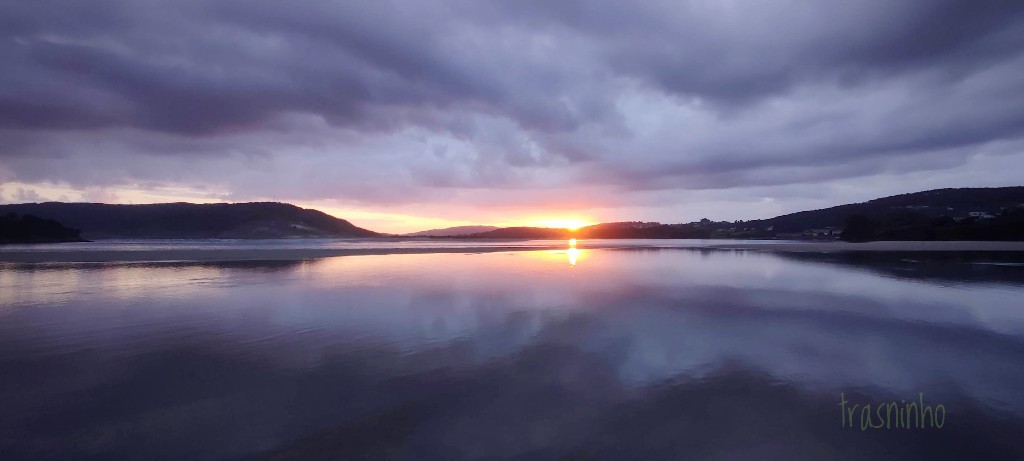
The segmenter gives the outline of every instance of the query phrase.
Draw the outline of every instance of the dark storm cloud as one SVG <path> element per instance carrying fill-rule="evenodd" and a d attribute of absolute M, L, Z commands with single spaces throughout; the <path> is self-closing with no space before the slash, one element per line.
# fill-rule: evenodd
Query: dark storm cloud
<path fill-rule="evenodd" d="M 619 71 L 643 77 L 671 92 L 703 97 L 725 103 L 748 103 L 755 99 L 780 93 L 801 83 L 831 80 L 853 86 L 865 79 L 932 68 L 952 78 L 961 78 L 973 70 L 1008 56 L 1019 55 L 1024 41 L 1024 30 L 1020 27 L 1024 4 L 1017 2 L 922 1 L 918 2 L 852 2 L 838 3 L 820 2 L 816 5 L 800 5 L 789 3 L 746 5 L 735 7 L 748 9 L 733 26 L 701 17 L 698 7 L 692 6 L 675 21 L 664 21 L 653 29 L 636 28 L 640 32 L 616 45 L 612 62 Z"/>
<path fill-rule="evenodd" d="M 238 197 L 259 196 L 267 187 L 263 171 L 306 179 L 279 180 L 278 198 L 346 197 L 371 202 L 430 196 L 435 189 L 494 187 L 507 190 L 580 184 L 595 179 L 627 190 L 704 189 L 792 184 L 960 166 L 986 144 L 1018 140 L 1024 132 L 1024 3 L 1012 1 L 810 2 L 658 2 L 532 1 L 358 2 L 43 0 L 30 2 L 4 1 L 0 14 L 0 179 L 95 185 L 158 181 L 215 183 Z M 196 157 L 210 163 L 176 172 L 173 162 Z"/>
<path fill-rule="evenodd" d="M 817 5 L 742 5 L 715 12 L 705 4 L 635 6 L 621 2 L 526 2 L 510 4 L 476 2 L 430 5 L 375 3 L 187 2 L 98 2 L 46 1 L 13 3 L 4 8 L 6 84 L 0 123 L 17 127 L 89 127 L 130 124 L 171 132 L 205 132 L 232 126 L 246 126 L 280 111 L 301 111 L 328 115 L 341 124 L 360 122 L 379 107 L 472 105 L 512 117 L 532 128 L 572 129 L 574 120 L 554 98 L 582 80 L 623 75 L 639 77 L 670 92 L 722 102 L 738 102 L 780 93 L 803 81 L 834 77 L 848 83 L 872 76 L 935 66 L 954 79 L 1022 49 L 1024 30 L 1020 27 L 1024 4 L 1017 2 L 937 2 Z M 520 39 L 536 31 L 559 41 L 556 52 L 531 60 L 518 46 L 501 44 L 503 34 Z M 591 68 L 566 69 L 574 53 L 592 54 Z M 580 49 L 564 48 L 579 41 Z"/>
<path fill-rule="evenodd" d="M 401 123 L 402 109 L 445 108 L 463 104 L 485 112 L 508 113 L 524 125 L 536 128 L 571 128 L 573 122 L 556 101 L 551 100 L 544 85 L 569 83 L 565 77 L 543 69 L 540 62 L 534 62 L 520 75 L 499 72 L 501 64 L 516 65 L 517 56 L 501 56 L 503 50 L 470 40 L 487 40 L 486 31 L 468 30 L 465 43 L 455 42 L 457 29 L 464 26 L 455 8 L 387 4 L 319 3 L 288 5 L 278 2 L 222 2 L 208 6 L 201 2 L 142 5 L 136 2 L 46 2 L 8 6 L 3 58 L 17 71 L 7 73 L 7 87 L 0 108 L 0 123 L 7 127 L 52 128 L 134 126 L 161 131 L 200 134 L 216 133 L 218 129 L 250 126 L 275 114 L 294 111 L 321 114 L 337 124 L 393 127 Z"/>

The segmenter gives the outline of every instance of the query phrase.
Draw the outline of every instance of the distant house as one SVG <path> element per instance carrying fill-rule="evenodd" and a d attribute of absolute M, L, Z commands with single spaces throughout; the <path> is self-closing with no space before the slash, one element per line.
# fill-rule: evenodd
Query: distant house
<path fill-rule="evenodd" d="M 974 212 L 969 212 L 968 215 L 975 218 L 982 219 L 991 219 L 995 218 L 995 216 L 989 213 L 985 212 L 982 212 L 976 211 Z"/>
<path fill-rule="evenodd" d="M 818 228 L 808 229 L 799 234 L 801 239 L 833 239 L 838 238 L 841 233 L 841 229 L 836 227 L 826 227 L 824 228 Z"/>

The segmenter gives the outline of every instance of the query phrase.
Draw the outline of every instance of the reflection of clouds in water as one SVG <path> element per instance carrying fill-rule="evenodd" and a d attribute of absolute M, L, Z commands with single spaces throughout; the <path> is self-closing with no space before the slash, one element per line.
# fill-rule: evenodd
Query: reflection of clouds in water
<path fill-rule="evenodd" d="M 629 383 L 649 384 L 681 373 L 698 376 L 724 362 L 736 361 L 764 371 L 782 380 L 808 386 L 832 389 L 875 387 L 901 392 L 929 389 L 935 392 L 964 392 L 976 399 L 1024 414 L 1024 371 L 1014 365 L 1024 353 L 1024 344 L 1017 338 L 951 325 L 931 325 L 870 316 L 860 316 L 840 311 L 786 311 L 760 310 L 756 304 L 729 305 L 729 301 L 708 309 L 685 309 L 686 299 L 667 300 L 652 296 L 645 302 L 650 306 L 642 315 L 612 314 L 606 336 L 619 342 L 617 354 L 627 350 L 620 372 Z M 864 305 L 866 300 L 853 298 L 844 302 Z M 671 309 L 673 302 L 680 308 Z"/>
<path fill-rule="evenodd" d="M 5 286 L 34 287 L 17 299 L 48 304 L 73 294 L 84 310 L 68 310 L 55 323 L 46 312 L 38 313 L 53 324 L 35 333 L 70 348 L 88 346 L 119 348 L 126 342 L 157 341 L 196 330 L 223 336 L 238 356 L 263 355 L 286 367 L 310 367 L 322 363 L 329 348 L 390 348 L 410 354 L 451 343 L 461 343 L 470 350 L 461 366 L 513 355 L 527 346 L 555 342 L 602 356 L 628 384 L 643 386 L 681 374 L 698 375 L 727 361 L 738 361 L 803 384 L 840 388 L 853 385 L 911 390 L 937 382 L 958 386 L 979 400 L 1011 404 L 1020 412 L 1022 375 L 1011 370 L 1021 351 L 1018 337 L 990 333 L 1021 333 L 1023 314 L 1006 306 L 1021 288 L 941 287 L 846 271 L 840 266 L 810 265 L 759 253 L 666 251 L 590 251 L 587 264 L 566 273 L 564 250 L 512 254 L 367 256 L 334 258 L 267 271 L 210 265 L 188 266 L 115 265 L 95 270 L 4 272 Z M 129 301 L 137 308 L 105 314 L 90 307 L 114 306 Z M 42 275 L 60 280 L 26 284 Z M 979 347 L 987 359 L 978 361 Z"/>
<path fill-rule="evenodd" d="M 516 311 L 503 322 L 500 316 L 463 328 L 448 329 L 448 335 L 483 353 L 476 357 L 485 360 L 511 355 L 530 345 L 561 343 L 602 357 L 628 385 L 645 386 L 682 374 L 698 377 L 728 361 L 763 370 L 781 380 L 815 388 L 839 389 L 876 387 L 904 393 L 926 388 L 934 393 L 963 392 L 977 400 L 1024 414 L 1024 371 L 1015 365 L 1024 352 L 1024 346 L 1019 339 L 953 325 L 912 323 L 903 320 L 852 314 L 852 305 L 871 307 L 865 298 L 835 298 L 830 301 L 850 308 L 831 311 L 777 310 L 754 303 L 736 304 L 737 300 L 748 295 L 756 299 L 757 293 L 731 293 L 727 290 L 689 288 L 686 296 L 663 296 L 664 292 L 633 293 L 630 301 L 621 299 L 589 305 L 589 311 L 573 310 L 571 315 L 556 316 L 545 310 Z"/>
<path fill-rule="evenodd" d="M 66 398 L 22 399 L 6 407 L 10 419 L 0 422 L 0 430 L 23 441 L 10 459 L 41 458 L 31 447 L 45 445 L 49 453 L 106 454 L 114 450 L 151 459 L 194 458 L 193 449 L 217 458 L 279 448 L 301 459 L 332 459 L 341 454 L 376 459 L 386 447 L 411 447 L 403 459 L 451 459 L 488 457 L 555 458 L 568 454 L 599 454 L 608 459 L 675 459 L 701 455 L 716 458 L 764 456 L 768 446 L 774 457 L 798 458 L 815 452 L 817 458 L 900 459 L 925 447 L 935 453 L 929 459 L 959 459 L 970 453 L 983 459 L 1024 449 L 1016 434 L 1021 422 L 985 416 L 982 409 L 958 397 L 944 402 L 955 410 L 943 431 L 901 433 L 894 437 L 841 431 L 836 419 L 836 393 L 810 391 L 793 380 L 782 380 L 741 363 L 727 362 L 695 379 L 679 379 L 640 389 L 623 388 L 610 359 L 569 345 L 591 335 L 595 320 L 587 315 L 552 323 L 541 340 L 495 360 L 477 361 L 465 343 L 454 341 L 404 354 L 384 344 L 373 348 L 346 348 L 327 355 L 316 367 L 282 372 L 254 359 L 241 360 L 219 339 L 194 334 L 180 342 L 126 357 L 113 370 L 102 357 L 82 351 L 72 353 L 62 362 L 44 362 L 20 374 L 22 384 L 49 383 L 53 374 L 77 376 L 81 367 L 104 373 L 102 381 L 80 385 L 71 404 Z M 863 396 L 847 387 L 846 398 L 860 402 L 907 397 L 891 390 Z M 75 424 L 44 424 L 52 416 Z M 0 361 L 0 371 L 11 371 L 7 363 Z M 102 443 L 84 443 L 102 435 Z M 235 445 L 224 440 L 252 440 Z"/>
<path fill-rule="evenodd" d="M 755 253 L 585 250 L 586 261 L 569 271 L 566 249 L 551 252 L 343 257 L 290 265 L 111 265 L 81 268 L 0 271 L 0 290 L 20 290 L 16 298 L 2 298 L 7 317 L 0 325 L 0 397 L 12 416 L 8 433 L 47 425 L 22 423 L 65 411 L 81 425 L 76 434 L 28 434 L 35 440 L 86 440 L 111 431 L 158 446 L 152 434 L 176 431 L 199 446 L 221 446 L 220 431 L 239 426 L 232 418 L 255 414 L 245 434 L 270 448 L 340 420 L 375 416 L 393 427 L 412 417 L 410 437 L 438 459 L 559 447 L 596 447 L 625 454 L 662 443 L 668 458 L 679 445 L 714 452 L 722 446 L 702 440 L 747 440 L 772 429 L 756 423 L 782 407 L 779 438 L 803 433 L 810 440 L 830 439 L 817 414 L 839 390 L 902 397 L 922 392 L 952 402 L 967 398 L 1024 415 L 1022 313 L 1005 305 L 1021 294 L 1021 287 L 935 286 Z M 145 390 L 166 396 L 158 408 L 145 408 L 146 395 L 123 401 L 123 393 Z M 106 406 L 125 409 L 113 427 L 104 422 Z M 398 401 L 418 402 L 409 414 L 387 410 Z M 335 437 L 365 439 L 356 429 L 335 428 Z M 749 408 L 749 414 L 729 414 L 730 402 Z M 957 406 L 957 418 L 985 407 Z M 194 422 L 194 429 L 175 429 L 182 417 Z M 949 438 L 979 450 L 980 440 Z M 186 455 L 170 446 L 161 456 Z M 75 405 L 54 396 L 76 395 Z M 981 427 L 998 424 L 979 416 Z M 813 452 L 828 444 L 802 447 Z"/>

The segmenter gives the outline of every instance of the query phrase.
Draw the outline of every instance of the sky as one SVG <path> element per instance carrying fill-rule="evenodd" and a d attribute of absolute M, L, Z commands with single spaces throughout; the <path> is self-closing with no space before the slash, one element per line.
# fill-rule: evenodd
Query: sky
<path fill-rule="evenodd" d="M 1023 185 L 1024 155 L 1024 1 L 690 1 L 521 0 L 355 1 L 203 0 L 0 0 L 0 203 L 58 200 L 116 203 L 282 201 L 319 209 L 379 232 L 404 232 L 466 224 L 529 225 L 566 222 L 735 220 L 759 218 L 933 188 Z"/>

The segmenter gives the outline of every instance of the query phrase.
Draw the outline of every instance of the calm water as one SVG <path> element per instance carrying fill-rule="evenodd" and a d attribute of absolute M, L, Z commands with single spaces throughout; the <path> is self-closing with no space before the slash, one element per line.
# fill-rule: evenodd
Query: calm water
<path fill-rule="evenodd" d="M 759 252 L 608 248 L 485 253 L 348 256 L 296 262 L 35 264 L 0 264 L 0 459 L 788 459 L 1022 459 L 1024 445 L 1024 257 L 1010 254 L 785 256 Z M 861 429 L 860 407 L 847 428 L 840 405 L 917 401 L 922 393 L 927 406 L 944 405 L 944 427 Z"/>
<path fill-rule="evenodd" d="M 567 242 L 560 240 L 538 239 L 533 240 L 517 239 L 455 239 L 367 238 L 333 239 L 178 239 L 116 240 L 102 240 L 84 243 L 78 242 L 43 244 L 13 244 L 0 247 L 3 252 L 14 253 L 26 252 L 30 253 L 120 251 L 205 250 L 267 250 L 288 249 L 297 250 L 318 249 L 359 250 L 382 249 L 395 250 L 416 249 L 487 248 L 545 249 L 564 248 Z M 786 240 L 696 239 L 590 239 L 585 242 L 587 248 L 676 248 L 707 247 L 721 245 L 730 246 L 748 243 L 769 244 L 792 243 L 798 241 Z"/>

